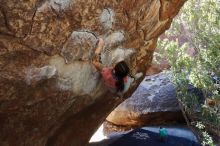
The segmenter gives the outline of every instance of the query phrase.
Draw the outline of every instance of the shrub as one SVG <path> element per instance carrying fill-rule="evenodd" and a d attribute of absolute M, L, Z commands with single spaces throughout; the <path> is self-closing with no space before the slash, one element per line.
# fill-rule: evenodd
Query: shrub
<path fill-rule="evenodd" d="M 168 39 L 158 40 L 158 48 L 160 49 L 160 53 L 164 53 L 168 60 L 171 66 L 171 70 L 173 75 L 173 81 L 176 86 L 177 90 L 177 95 L 182 104 L 186 107 L 191 114 L 195 114 L 198 120 L 202 121 L 206 126 L 206 130 L 210 131 L 210 125 L 212 130 L 220 133 L 220 86 L 220 16 L 220 2 L 217 0 L 191 0 L 186 2 L 180 13 L 177 17 L 172 24 L 171 28 L 165 34 Z M 202 92 L 202 96 L 204 96 L 204 101 L 197 93 L 193 93 L 189 91 L 190 86 Z M 191 47 L 195 53 L 193 54 L 187 54 L 187 51 Z"/>

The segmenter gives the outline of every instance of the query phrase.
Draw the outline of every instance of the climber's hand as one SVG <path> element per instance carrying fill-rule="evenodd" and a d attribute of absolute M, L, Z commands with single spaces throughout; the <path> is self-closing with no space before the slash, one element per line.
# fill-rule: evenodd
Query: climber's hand
<path fill-rule="evenodd" d="M 95 60 L 92 61 L 94 62 L 92 62 L 96 69 L 100 71 L 103 69 L 103 65 L 99 62 Z"/>

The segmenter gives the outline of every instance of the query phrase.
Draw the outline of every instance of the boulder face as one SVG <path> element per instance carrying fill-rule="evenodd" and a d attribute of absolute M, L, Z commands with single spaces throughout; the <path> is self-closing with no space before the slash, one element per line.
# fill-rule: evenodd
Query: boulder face
<path fill-rule="evenodd" d="M 155 125 L 168 124 L 176 122 L 183 122 L 184 120 L 183 116 L 176 97 L 176 91 L 174 85 L 171 83 L 169 78 L 170 74 L 163 72 L 162 73 L 155 75 L 145 77 L 145 78 L 131 97 L 126 100 L 121 104 L 107 117 L 107 121 L 116 125 L 123 126 L 134 127 L 150 125 Z"/>
<path fill-rule="evenodd" d="M 86 145 L 90 137 L 99 125 L 104 121 L 106 117 L 112 109 L 130 95 L 135 89 L 143 77 L 138 80 L 122 98 L 116 98 L 106 90 L 101 80 L 100 75 L 91 63 L 91 61 L 94 56 L 94 51 L 97 38 L 101 37 L 105 40 L 105 45 L 102 51 L 102 61 L 105 66 L 110 66 L 120 60 L 126 60 L 130 67 L 133 75 L 139 72 L 144 73 L 151 62 L 158 36 L 169 28 L 173 18 L 178 12 L 186 0 L 123 0 L 119 1 L 115 0 L 28 0 L 1 0 L 0 3 L 0 146 L 15 145 L 24 146 L 64 146 L 68 145 L 79 146 Z"/>

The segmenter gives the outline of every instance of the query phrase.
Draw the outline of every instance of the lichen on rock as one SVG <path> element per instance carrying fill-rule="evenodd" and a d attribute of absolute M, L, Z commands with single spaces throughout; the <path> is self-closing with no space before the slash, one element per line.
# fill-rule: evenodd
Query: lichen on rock
<path fill-rule="evenodd" d="M 73 62 L 70 64 L 66 64 L 63 58 L 57 55 L 57 56 L 52 57 L 50 61 L 50 65 L 55 66 L 57 70 L 57 74 L 58 76 L 56 84 L 57 88 L 61 91 L 73 91 L 71 92 L 76 93 L 79 95 L 93 95 L 99 86 L 98 84 L 101 84 L 100 79 L 100 75 L 94 67 L 88 62 L 83 62 L 77 61 Z"/>
<path fill-rule="evenodd" d="M 47 79 L 49 79 L 55 76 L 57 71 L 55 67 L 56 66 L 45 66 L 41 68 L 32 67 L 27 69 L 26 72 L 26 81 L 28 85 L 35 84 L 36 84 L 36 82 Z"/>
<path fill-rule="evenodd" d="M 65 59 L 66 63 L 75 62 L 73 61 L 81 60 L 85 61 L 92 60 L 92 59 L 94 56 L 95 48 L 97 40 L 97 38 L 95 34 L 86 30 L 81 30 L 83 31 L 74 31 L 64 45 L 62 51 L 61 49 L 61 54 Z"/>
<path fill-rule="evenodd" d="M 115 15 L 113 10 L 109 8 L 106 8 L 106 10 L 105 8 L 100 16 L 100 20 L 104 28 L 104 29 L 111 30 L 115 21 L 114 18 L 115 20 L 114 15 Z"/>

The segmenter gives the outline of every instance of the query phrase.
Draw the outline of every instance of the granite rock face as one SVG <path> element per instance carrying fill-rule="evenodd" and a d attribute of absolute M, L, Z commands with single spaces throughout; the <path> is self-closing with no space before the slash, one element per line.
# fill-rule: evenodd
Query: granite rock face
<path fill-rule="evenodd" d="M 104 121 L 106 117 L 112 109 L 130 95 L 141 81 L 143 77 L 136 81 L 129 91 L 124 95 L 124 99 L 118 99 L 108 92 L 103 85 L 100 75 L 91 63 L 97 38 L 101 37 L 105 40 L 105 45 L 102 51 L 102 61 L 106 66 L 110 66 L 118 61 L 123 59 L 127 61 L 133 74 L 140 72 L 145 73 L 151 62 L 158 36 L 169 28 L 173 18 L 178 12 L 186 0 L 123 0 L 119 1 L 115 0 L 104 0 L 102 1 L 92 0 L 2 0 L 0 2 L 0 146 L 6 146 L 10 145 L 27 146 L 65 146 L 69 145 L 78 146 L 86 145 L 90 137 L 100 124 Z"/>
<path fill-rule="evenodd" d="M 125 126 L 134 126 L 153 125 L 168 124 L 170 123 L 184 121 L 181 112 L 178 102 L 176 98 L 176 91 L 173 84 L 169 81 L 169 73 L 162 73 L 155 75 L 145 77 L 145 78 L 131 97 L 126 100 L 121 104 L 107 117 L 107 121 L 112 123 L 116 125 Z"/>

